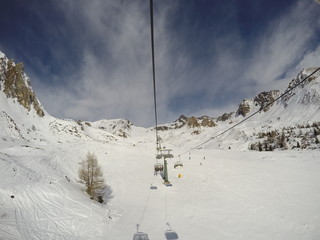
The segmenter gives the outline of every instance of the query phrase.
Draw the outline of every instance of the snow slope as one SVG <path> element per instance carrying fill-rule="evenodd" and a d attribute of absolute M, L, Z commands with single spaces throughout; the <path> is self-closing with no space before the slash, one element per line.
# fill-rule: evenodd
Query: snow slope
<path fill-rule="evenodd" d="M 285 151 L 268 153 L 241 151 L 229 151 L 206 149 L 196 150 L 182 157 L 185 166 L 180 169 L 173 169 L 173 161 L 169 161 L 169 180 L 173 183 L 173 187 L 165 187 L 160 176 L 153 176 L 154 153 L 153 144 L 145 143 L 136 146 L 125 144 L 111 143 L 105 144 L 90 142 L 67 143 L 59 146 L 49 145 L 39 148 L 35 146 L 24 147 L 22 142 L 1 143 L 0 220 L 0 239 L 131 239 L 136 230 L 135 225 L 140 222 L 140 230 L 148 233 L 150 239 L 165 239 L 166 222 L 170 223 L 171 228 L 179 235 L 180 239 L 320 239 L 320 190 L 319 185 L 320 151 Z M 81 189 L 81 185 L 76 182 L 78 164 L 87 151 L 95 152 L 103 168 L 108 185 L 113 189 L 107 205 L 101 205 L 90 200 Z M 150 185 L 157 186 L 156 190 L 150 190 Z M 187 149 L 175 149 L 176 153 Z M 178 174 L 182 174 L 183 178 L 178 178 Z"/>

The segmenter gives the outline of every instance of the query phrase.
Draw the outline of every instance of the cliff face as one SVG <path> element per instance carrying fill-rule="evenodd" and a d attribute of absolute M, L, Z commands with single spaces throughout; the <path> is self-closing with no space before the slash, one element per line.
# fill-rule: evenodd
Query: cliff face
<path fill-rule="evenodd" d="M 216 124 L 213 120 L 213 119 L 207 116 L 197 117 L 193 116 L 189 118 L 183 115 L 182 115 L 174 122 L 176 123 L 180 123 L 179 125 L 177 124 L 175 128 L 179 128 L 185 125 L 192 128 L 203 127 L 215 127 L 216 125 Z"/>
<path fill-rule="evenodd" d="M 5 93 L 8 98 L 16 98 L 19 103 L 20 104 L 29 111 L 33 107 L 39 116 L 42 117 L 45 115 L 43 110 L 31 87 L 29 79 L 24 72 L 24 68 L 23 63 L 19 63 L 15 64 L 13 60 L 9 60 L 5 57 L 3 55 L 0 59 L 0 83 L 3 88 L 4 89 L 0 89 Z"/>
<path fill-rule="evenodd" d="M 243 100 L 242 103 L 240 103 L 239 107 L 236 113 L 237 117 L 238 115 L 242 115 L 244 118 L 247 114 L 248 113 L 249 113 L 251 109 L 249 104 L 248 100 Z"/>
<path fill-rule="evenodd" d="M 267 105 L 276 99 L 279 96 L 280 92 L 279 90 L 271 90 L 273 91 L 266 92 L 262 92 L 257 95 L 253 100 L 251 99 L 246 99 L 241 102 L 237 111 L 236 114 L 238 116 L 240 115 L 244 117 L 252 110 L 251 107 L 254 106 L 259 107 L 261 110 L 263 107 L 263 111 L 266 112 L 273 106 L 273 104 Z"/>
<path fill-rule="evenodd" d="M 279 96 L 280 92 L 279 90 L 271 90 L 273 91 L 266 92 L 262 92 L 257 95 L 254 99 L 254 103 L 258 106 L 260 106 L 260 108 L 264 108 L 265 109 L 262 110 L 266 112 L 267 111 L 271 108 L 273 104 L 268 105 L 270 103 L 276 99 Z M 267 105 L 269 106 L 265 108 L 264 107 Z"/>
<path fill-rule="evenodd" d="M 319 80 L 320 73 L 318 72 L 309 78 L 304 82 L 294 89 L 292 88 L 310 74 L 318 68 L 309 68 L 302 71 L 298 74 L 296 78 L 292 79 L 287 88 L 283 91 L 275 90 L 260 93 L 252 99 L 245 99 L 240 103 L 237 111 L 236 112 L 236 116 L 240 116 L 246 117 L 253 109 L 261 109 L 265 112 L 269 111 L 273 106 L 275 104 L 270 104 L 284 92 L 288 92 L 285 96 L 284 95 L 278 103 L 281 104 L 285 107 L 287 107 L 291 99 L 295 96 L 298 103 L 306 105 L 311 104 L 320 105 L 320 101 Z"/>

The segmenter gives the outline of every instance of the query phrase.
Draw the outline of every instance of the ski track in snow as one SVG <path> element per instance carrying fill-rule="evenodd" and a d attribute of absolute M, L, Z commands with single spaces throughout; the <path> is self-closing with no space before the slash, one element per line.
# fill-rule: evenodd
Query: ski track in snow
<path fill-rule="evenodd" d="M 154 151 L 152 142 L 140 143 L 136 145 L 120 144 L 101 145 L 100 143 L 85 143 L 76 149 L 88 148 L 74 152 L 75 145 L 71 143 L 58 149 L 44 145 L 42 150 L 26 149 L 19 146 L 0 149 L 0 180 L 0 237 L 4 239 L 131 239 L 136 230 L 136 224 L 141 223 L 139 230 L 148 233 L 151 240 L 165 240 L 166 222 L 183 240 L 194 239 L 316 239 L 320 238 L 320 189 L 319 185 L 320 151 L 291 151 L 266 153 L 242 151 L 198 149 L 181 157 L 185 167 L 175 170 L 172 165 L 176 159 L 169 160 L 169 178 L 174 186 L 165 187 L 160 176 L 153 176 Z M 104 206 L 91 201 L 81 189 L 81 185 L 76 182 L 78 167 L 87 150 L 94 150 L 104 170 L 106 179 L 113 191 L 113 198 Z M 150 190 L 150 185 L 156 186 L 157 190 Z M 182 152 L 186 149 L 173 149 Z M 182 178 L 178 178 L 178 174 L 182 174 Z"/>

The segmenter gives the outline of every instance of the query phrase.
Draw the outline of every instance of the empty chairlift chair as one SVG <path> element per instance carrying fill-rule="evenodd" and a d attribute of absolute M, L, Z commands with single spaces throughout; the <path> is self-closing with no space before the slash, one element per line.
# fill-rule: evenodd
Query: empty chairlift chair
<path fill-rule="evenodd" d="M 133 239 L 134 240 L 149 240 L 148 235 L 146 233 L 140 232 L 138 232 L 134 234 Z"/>
<path fill-rule="evenodd" d="M 167 230 L 165 233 L 165 236 L 167 240 L 178 240 L 179 238 L 177 233 L 171 230 Z"/>
<path fill-rule="evenodd" d="M 169 223 L 167 223 L 168 228 L 165 232 L 165 236 L 167 240 L 178 240 L 179 238 L 178 234 L 174 231 L 172 230 Z"/>
<path fill-rule="evenodd" d="M 180 161 L 176 161 L 174 164 L 174 168 L 182 168 L 183 166 L 183 162 L 179 160 Z"/>
<path fill-rule="evenodd" d="M 182 163 L 181 159 L 179 154 L 179 160 L 174 163 L 174 168 L 182 168 L 183 166 L 183 161 Z"/>

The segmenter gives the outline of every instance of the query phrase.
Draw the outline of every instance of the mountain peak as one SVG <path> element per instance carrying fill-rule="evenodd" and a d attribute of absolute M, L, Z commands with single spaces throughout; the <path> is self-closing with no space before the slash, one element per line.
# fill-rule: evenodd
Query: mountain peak
<path fill-rule="evenodd" d="M 12 60 L 7 59 L 4 54 L 0 51 L 0 90 L 2 90 L 8 98 L 16 98 L 19 104 L 21 105 L 29 111 L 31 110 L 31 107 L 33 107 L 38 115 L 42 117 L 45 115 L 42 107 L 35 95 L 31 87 L 30 80 L 27 76 L 24 71 L 24 67 L 23 63 L 16 63 Z"/>

